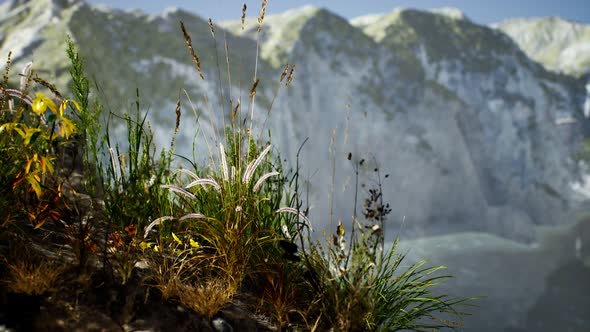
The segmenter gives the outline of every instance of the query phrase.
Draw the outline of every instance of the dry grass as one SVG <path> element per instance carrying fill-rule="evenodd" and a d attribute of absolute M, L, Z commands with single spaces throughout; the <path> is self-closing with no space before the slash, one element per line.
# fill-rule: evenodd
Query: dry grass
<path fill-rule="evenodd" d="M 191 38 L 186 29 L 183 22 L 181 20 L 180 23 L 181 29 L 192 59 L 194 64 L 201 79 L 205 80 L 204 79 L 203 73 L 202 73 L 200 60 L 196 54 L 194 50 Z"/>
<path fill-rule="evenodd" d="M 229 285 L 224 281 L 220 279 L 215 278 L 200 284 L 193 284 L 189 285 L 185 284 L 180 286 L 180 302 L 184 305 L 200 315 L 210 319 L 225 306 L 230 303 L 237 290 L 233 286 Z"/>
<path fill-rule="evenodd" d="M 22 260 L 8 261 L 6 263 L 8 274 L 4 281 L 7 288 L 14 293 L 20 293 L 30 295 L 41 295 L 58 288 L 62 280 L 62 276 L 65 272 L 65 268 L 50 260 L 38 260 L 20 259 Z"/>
<path fill-rule="evenodd" d="M 152 252 L 147 255 L 147 260 L 148 264 L 151 268 L 153 274 L 150 276 L 151 286 L 159 290 L 161 293 L 163 300 L 179 297 L 181 293 L 181 285 L 192 276 L 196 274 L 198 269 L 198 264 L 190 256 L 190 252 L 185 250 L 179 250 L 177 247 L 156 252 Z"/>
<path fill-rule="evenodd" d="M 299 275 L 294 271 L 287 271 L 285 266 L 281 267 L 277 267 L 276 272 L 267 271 L 266 273 L 261 273 L 261 277 L 263 285 L 262 288 L 261 301 L 263 305 L 263 310 L 268 313 L 279 329 L 290 326 L 292 318 L 306 320 L 307 316 L 302 309 L 309 307 L 307 302 L 308 298 L 304 289 L 301 289 L 302 284 L 298 282 Z"/>

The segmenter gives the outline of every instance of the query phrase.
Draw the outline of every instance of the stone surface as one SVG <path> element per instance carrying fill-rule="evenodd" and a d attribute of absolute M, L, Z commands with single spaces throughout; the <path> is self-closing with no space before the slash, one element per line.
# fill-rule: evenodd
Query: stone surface
<path fill-rule="evenodd" d="M 493 26 L 505 32 L 518 43 L 525 53 L 549 69 L 558 72 L 579 76 L 590 73 L 590 26 L 578 22 L 570 21 L 556 17 L 545 17 L 543 18 L 521 18 L 509 19 Z"/>
<path fill-rule="evenodd" d="M 400 245 L 401 252 L 409 250 L 407 263 L 426 258 L 430 259 L 429 264 L 448 266 L 442 273 L 455 276 L 436 288 L 438 293 L 456 296 L 483 296 L 472 302 L 475 307 L 465 307 L 464 310 L 473 315 L 465 317 L 464 323 L 466 330 L 471 329 L 484 332 L 503 331 L 587 331 L 590 327 L 590 296 L 588 280 L 590 269 L 588 262 L 590 258 L 590 221 L 584 221 L 573 225 L 557 227 L 542 227 L 538 230 L 542 241 L 534 246 L 525 245 L 484 233 L 467 233 L 425 238 L 417 240 L 404 242 Z M 581 250 L 576 249 L 576 239 L 582 242 Z"/>

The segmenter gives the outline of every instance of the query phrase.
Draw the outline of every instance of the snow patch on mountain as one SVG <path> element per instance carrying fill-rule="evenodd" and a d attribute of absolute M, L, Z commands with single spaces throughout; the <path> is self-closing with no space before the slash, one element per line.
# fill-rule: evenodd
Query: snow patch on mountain
<path fill-rule="evenodd" d="M 460 9 L 451 7 L 441 7 L 443 8 L 438 8 L 430 9 L 429 11 L 435 14 L 439 14 L 454 19 L 467 20 L 468 18 L 467 17 Z"/>

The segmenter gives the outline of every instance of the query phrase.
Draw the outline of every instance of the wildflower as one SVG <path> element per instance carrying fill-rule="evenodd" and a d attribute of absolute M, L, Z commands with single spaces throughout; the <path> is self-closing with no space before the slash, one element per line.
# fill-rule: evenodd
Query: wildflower
<path fill-rule="evenodd" d="M 129 235 L 130 237 L 135 235 L 137 230 L 136 226 L 132 224 L 127 225 L 124 229 L 127 233 L 128 237 Z"/>
<path fill-rule="evenodd" d="M 39 116 L 45 113 L 48 107 L 54 114 L 55 114 L 59 113 L 58 112 L 56 104 L 49 98 L 45 97 L 43 93 L 38 93 L 37 92 L 36 97 L 33 101 L 32 105 L 32 109 L 35 114 Z"/>
<path fill-rule="evenodd" d="M 196 249 L 198 249 L 200 247 L 199 243 L 195 241 L 191 238 L 190 240 L 189 238 L 189 242 L 190 246 Z"/>

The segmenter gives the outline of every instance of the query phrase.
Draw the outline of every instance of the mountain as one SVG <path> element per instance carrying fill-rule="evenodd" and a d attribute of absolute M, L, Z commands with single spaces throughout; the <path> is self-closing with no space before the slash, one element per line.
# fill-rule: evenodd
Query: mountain
<path fill-rule="evenodd" d="M 576 76 L 580 76 L 590 73 L 590 26 L 562 19 L 558 17 L 549 17 L 545 18 L 526 18 L 510 19 L 493 26 L 509 35 L 523 50 L 527 55 L 550 70 Z"/>
<path fill-rule="evenodd" d="M 371 178 L 361 181 L 369 187 L 377 167 L 389 176 L 384 183 L 384 197 L 392 205 L 391 229 L 409 237 L 469 231 L 484 231 L 519 241 L 536 241 L 535 225 L 552 225 L 572 222 L 571 217 L 584 201 L 572 188 L 586 173 L 577 158 L 589 126 L 582 114 L 584 83 L 576 78 L 549 72 L 532 60 L 502 31 L 476 24 L 456 10 L 423 11 L 403 10 L 349 21 L 322 8 L 306 7 L 266 18 L 259 37 L 255 20 L 248 20 L 243 33 L 240 21 L 215 25 L 215 40 L 211 35 L 207 21 L 186 11 L 172 9 L 157 15 L 92 6 L 81 1 L 49 0 L 10 0 L 0 6 L 0 55 L 12 50 L 14 69 L 32 60 L 39 75 L 65 89 L 68 82 L 65 37 L 69 33 L 87 58 L 87 68 L 107 109 L 117 113 L 131 110 L 138 87 L 143 108 L 149 112 L 159 144 L 166 145 L 173 129 L 175 101 L 181 96 L 184 108 L 178 152 L 192 157 L 192 140 L 196 133 L 212 134 L 222 123 L 221 100 L 243 96 L 244 105 L 251 85 L 259 39 L 260 57 L 257 66 L 261 81 L 257 92 L 255 117 L 261 124 L 277 90 L 278 79 L 285 63 L 296 64 L 295 79 L 289 88 L 282 88 L 270 114 L 273 141 L 287 159 L 294 161 L 298 148 L 306 138 L 310 138 L 302 153 L 303 174 L 311 194 L 312 216 L 320 228 L 341 217 L 346 221 L 353 212 L 354 162 L 366 159 L 359 172 Z M 177 21 L 184 20 L 201 61 L 205 80 L 201 80 L 195 71 Z M 225 44 L 229 51 L 231 81 L 226 69 Z M 194 112 L 184 95 L 183 88 L 194 103 Z M 333 193 L 330 186 L 332 174 L 336 177 Z M 193 112 L 200 116 L 196 125 Z M 345 160 L 350 151 L 353 161 Z"/>

